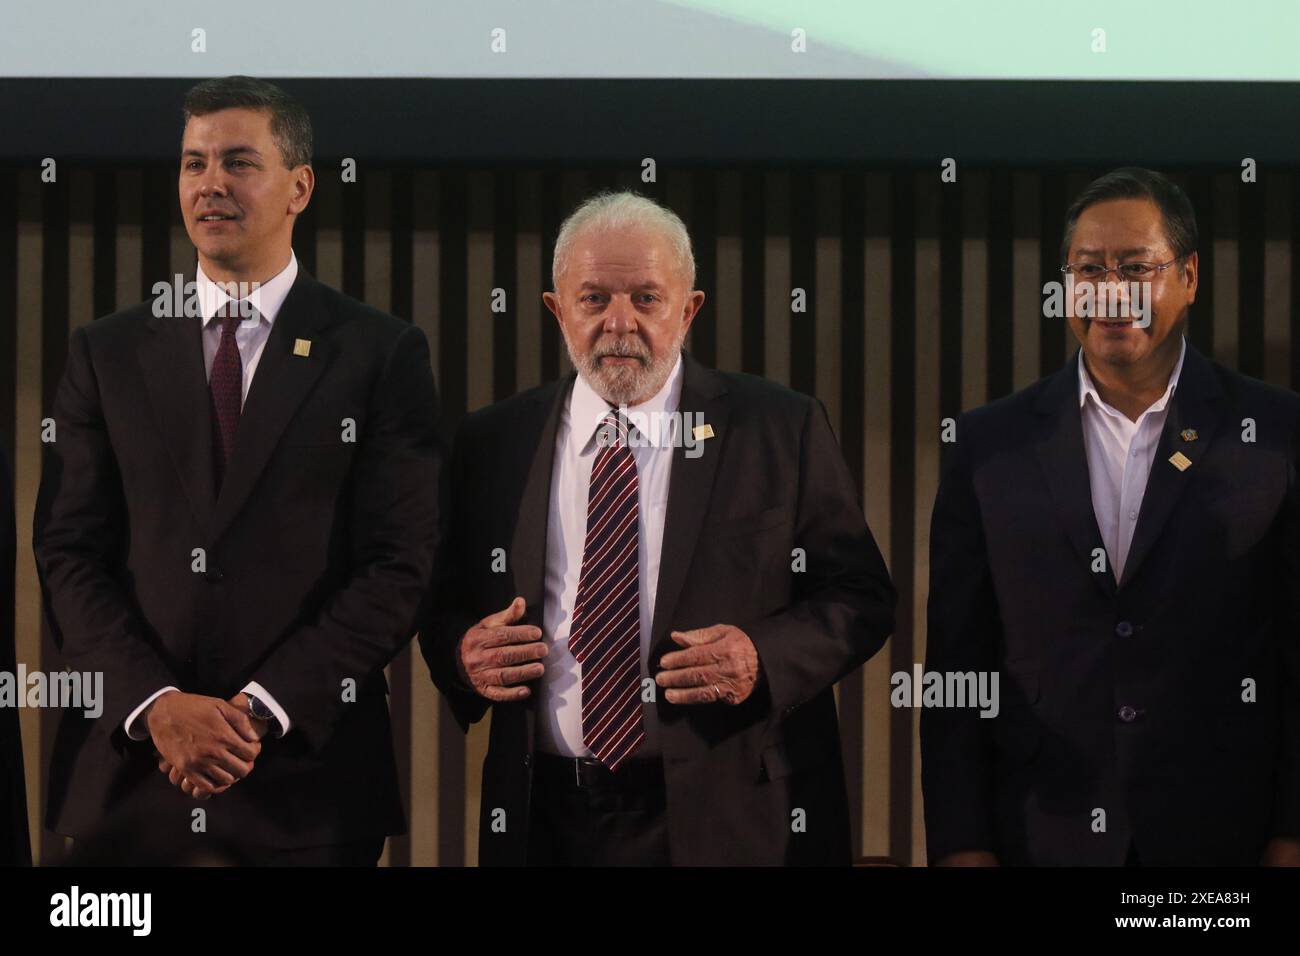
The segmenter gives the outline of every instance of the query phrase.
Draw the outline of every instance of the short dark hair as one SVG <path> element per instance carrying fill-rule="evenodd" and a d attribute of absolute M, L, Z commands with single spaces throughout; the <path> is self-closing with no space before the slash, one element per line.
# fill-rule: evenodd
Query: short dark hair
<path fill-rule="evenodd" d="M 1080 216 L 1087 208 L 1105 201 L 1117 199 L 1148 199 L 1160 209 L 1167 239 L 1177 258 L 1182 258 L 1197 250 L 1198 231 L 1193 207 L 1184 191 L 1176 184 L 1162 173 L 1139 167 L 1123 167 L 1111 171 L 1093 181 L 1081 192 L 1070 206 L 1066 216 L 1060 253 L 1061 263 L 1065 265 L 1075 227 Z"/>
<path fill-rule="evenodd" d="M 183 106 L 183 117 L 186 124 L 193 116 L 201 116 L 232 108 L 248 108 L 269 111 L 271 132 L 287 169 L 310 164 L 312 152 L 312 131 L 310 117 L 301 103 L 273 83 L 246 76 L 231 76 L 202 81 L 187 91 Z"/>

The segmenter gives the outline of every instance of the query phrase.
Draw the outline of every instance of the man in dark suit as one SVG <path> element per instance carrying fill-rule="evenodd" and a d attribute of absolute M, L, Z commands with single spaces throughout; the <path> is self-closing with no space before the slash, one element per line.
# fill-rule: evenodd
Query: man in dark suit
<path fill-rule="evenodd" d="M 942 674 L 998 672 L 1001 704 L 992 720 L 970 708 L 926 708 L 921 718 L 927 848 L 932 862 L 956 864 L 1212 865 L 1295 864 L 1300 854 L 1300 398 L 1212 363 L 1183 340 L 1197 286 L 1196 224 L 1190 203 L 1177 185 L 1151 170 L 1121 168 L 1088 185 L 1067 213 L 1062 274 L 1071 278 L 1069 324 L 1082 349 L 1058 374 L 962 417 L 945 464 L 933 516 L 927 671 Z"/>
<path fill-rule="evenodd" d="M 850 860 L 850 833 L 833 686 L 881 646 L 892 629 L 895 595 L 820 402 L 760 379 L 708 370 L 680 349 L 701 302 L 686 228 L 674 214 L 631 192 L 600 195 L 581 206 L 562 226 L 555 249 L 554 290 L 543 297 L 560 324 L 576 373 L 467 416 L 459 429 L 449 469 L 448 519 L 437 623 L 421 630 L 422 646 L 435 679 L 464 729 L 492 709 L 490 744 L 483 772 L 479 847 L 483 864 L 843 864 Z"/>
<path fill-rule="evenodd" d="M 0 866 L 31 865 L 31 856 L 19 711 L 16 707 L 0 707 Z M 12 483 L 7 457 L 0 452 L 0 673 L 16 674 L 15 624 L 15 526 Z"/>
<path fill-rule="evenodd" d="M 291 248 L 292 227 L 312 195 L 311 124 L 302 107 L 271 84 L 235 76 L 198 84 L 187 96 L 178 191 L 187 229 L 198 251 L 197 286 L 182 315 L 167 294 L 74 331 L 53 413 L 57 437 L 48 444 L 35 520 L 35 549 L 50 622 L 70 667 L 104 673 L 104 716 L 96 721 L 68 711 L 60 726 L 51 765 L 48 826 L 76 838 L 132 830 L 120 817 L 153 814 L 155 829 L 183 842 L 197 828 L 194 798 L 207 799 L 207 830 L 237 841 L 248 860 L 276 864 L 374 864 L 388 835 L 404 830 L 382 668 L 412 635 L 436 551 L 438 454 L 434 387 L 426 342 L 419 329 L 332 291 L 301 270 Z"/>

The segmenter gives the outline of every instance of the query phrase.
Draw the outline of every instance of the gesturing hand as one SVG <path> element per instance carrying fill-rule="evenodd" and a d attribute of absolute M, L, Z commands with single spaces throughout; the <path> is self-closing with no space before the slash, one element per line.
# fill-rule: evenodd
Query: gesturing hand
<path fill-rule="evenodd" d="M 159 756 L 159 770 L 167 774 L 171 782 L 196 799 L 203 799 L 224 791 L 237 780 L 248 776 L 261 749 L 260 735 L 249 716 L 229 702 L 216 698 L 173 691 L 158 697 L 147 711 L 146 722 Z"/>
<path fill-rule="evenodd" d="M 1300 840 L 1287 837 L 1275 837 L 1268 842 L 1264 849 L 1261 860 L 1261 866 L 1286 866 L 1291 867 L 1300 866 Z"/>
<path fill-rule="evenodd" d="M 740 629 L 732 625 L 720 624 L 709 627 L 687 631 L 672 631 L 671 638 L 685 649 L 664 655 L 655 683 L 666 689 L 665 697 L 670 703 L 679 704 L 713 703 L 720 700 L 732 705 L 740 704 L 750 696 L 757 682 L 759 671 L 759 658 L 751 639 Z"/>
<path fill-rule="evenodd" d="M 539 661 L 549 653 L 540 629 L 531 625 L 517 625 L 526 612 L 526 603 L 522 597 L 516 597 L 507 608 L 484 618 L 463 635 L 458 647 L 457 662 L 462 678 L 480 695 L 494 702 L 520 701 L 530 696 L 530 688 L 520 685 L 543 676 L 545 666 Z"/>

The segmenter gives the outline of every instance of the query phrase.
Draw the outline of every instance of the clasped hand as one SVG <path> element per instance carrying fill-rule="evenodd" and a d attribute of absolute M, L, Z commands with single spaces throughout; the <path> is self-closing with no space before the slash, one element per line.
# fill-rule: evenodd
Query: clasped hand
<path fill-rule="evenodd" d="M 251 773 L 261 750 L 261 740 L 268 730 L 267 722 L 247 714 L 247 699 L 242 692 L 228 701 L 218 698 L 172 691 L 156 699 L 147 711 L 146 722 L 157 753 L 159 771 L 167 775 L 170 782 L 192 798 L 202 800 L 222 792 Z"/>

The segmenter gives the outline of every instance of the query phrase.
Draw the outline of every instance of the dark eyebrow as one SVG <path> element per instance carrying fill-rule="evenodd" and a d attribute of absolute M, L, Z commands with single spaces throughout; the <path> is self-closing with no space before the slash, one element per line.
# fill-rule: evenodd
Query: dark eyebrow
<path fill-rule="evenodd" d="M 262 154 L 255 147 L 244 145 L 229 148 L 223 151 L 222 156 L 227 158 L 239 154 L 249 154 L 261 158 Z M 194 156 L 202 158 L 207 154 L 193 148 L 183 150 L 183 156 Z"/>
<path fill-rule="evenodd" d="M 1151 247 L 1143 246 L 1130 248 L 1121 251 L 1118 256 L 1121 259 L 1129 256 L 1138 255 L 1151 255 L 1155 250 Z M 1102 255 L 1102 250 L 1089 248 L 1081 248 L 1076 251 L 1076 255 L 1083 256 L 1098 256 Z"/>

